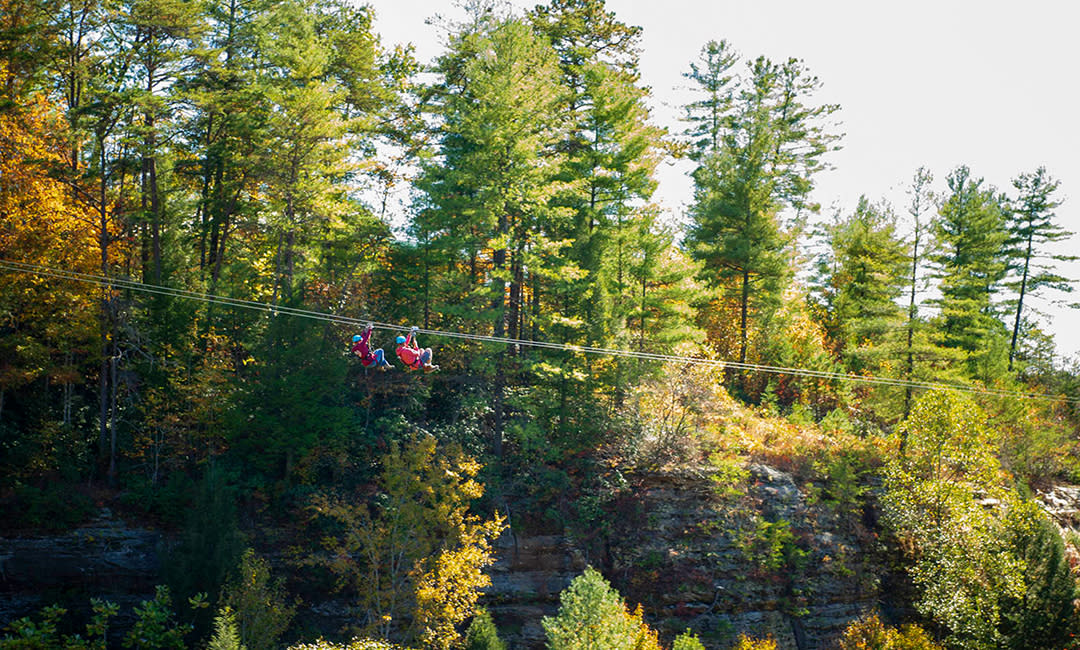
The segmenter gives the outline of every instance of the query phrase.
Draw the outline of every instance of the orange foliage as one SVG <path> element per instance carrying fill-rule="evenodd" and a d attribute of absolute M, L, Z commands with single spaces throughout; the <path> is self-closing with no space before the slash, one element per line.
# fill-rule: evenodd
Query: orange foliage
<path fill-rule="evenodd" d="M 63 142 L 54 135 L 65 132 L 61 118 L 42 95 L 28 97 L 17 109 L 0 111 L 0 259 L 81 272 L 95 272 L 100 254 L 89 208 L 74 200 L 68 187 L 49 172 L 64 165 Z M 25 384 L 47 372 L 59 381 L 72 381 L 71 355 L 84 353 L 96 325 L 95 289 L 89 285 L 37 275 L 6 270 L 0 273 L 0 322 L 8 332 L 0 344 L 18 352 L 3 355 L 4 363 L 0 368 L 0 388 Z M 0 63 L 0 82 L 7 74 Z M 50 361 L 59 352 L 61 357 Z"/>

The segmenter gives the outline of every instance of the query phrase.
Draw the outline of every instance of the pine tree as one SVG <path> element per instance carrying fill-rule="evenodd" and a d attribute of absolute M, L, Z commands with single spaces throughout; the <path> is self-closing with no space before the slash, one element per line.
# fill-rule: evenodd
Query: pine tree
<path fill-rule="evenodd" d="M 141 242 L 140 257 L 143 281 L 161 285 L 163 274 L 163 239 L 168 235 L 165 199 L 167 188 L 163 188 L 161 180 L 164 149 L 162 141 L 174 127 L 170 123 L 182 99 L 179 95 L 177 82 L 185 66 L 191 62 L 189 51 L 198 47 L 202 23 L 196 3 L 186 0 L 128 0 L 118 23 L 130 30 L 129 41 L 133 48 L 132 74 L 137 78 L 129 99 L 140 117 L 131 125 L 132 135 L 138 144 L 140 162 L 139 179 L 139 210 L 135 223 Z"/>
<path fill-rule="evenodd" d="M 480 609 L 474 617 L 467 630 L 464 641 L 465 650 L 505 650 L 505 644 L 498 636 L 496 627 L 488 610 Z"/>
<path fill-rule="evenodd" d="M 902 332 L 904 321 L 902 310 L 897 301 L 905 287 L 909 251 L 897 234 L 895 217 L 887 205 L 874 205 L 862 196 L 853 213 L 824 229 L 829 250 L 820 263 L 823 322 L 835 352 L 848 372 L 893 377 L 901 375 L 900 359 L 904 352 Z M 888 419 L 897 417 L 895 388 L 864 387 L 862 393 L 869 397 L 874 411 Z"/>
<path fill-rule="evenodd" d="M 984 188 L 982 179 L 973 178 L 968 167 L 962 165 L 949 174 L 946 182 L 951 193 L 943 199 L 934 228 L 937 250 L 932 259 L 935 263 L 941 297 L 934 301 L 939 307 L 946 346 L 962 350 L 967 356 L 969 374 L 979 375 L 979 368 L 996 362 L 994 340 L 1004 340 L 1004 327 L 997 317 L 997 306 L 991 301 L 1004 279 L 1007 269 L 1007 257 L 1003 254 L 1007 236 L 1000 198 L 992 188 Z"/>
<path fill-rule="evenodd" d="M 424 313 L 437 312 L 441 325 L 515 339 L 528 334 L 527 321 L 539 317 L 526 301 L 527 294 L 537 297 L 542 288 L 552 213 L 548 205 L 559 157 L 550 151 L 561 123 L 554 109 L 559 94 L 558 72 L 552 52 L 525 21 L 485 14 L 475 27 L 456 33 L 450 51 L 438 61 L 444 82 L 431 90 L 442 123 L 436 161 L 425 166 L 416 185 L 425 194 L 412 230 L 423 245 L 428 263 L 439 280 L 425 282 Z M 493 449 L 498 457 L 502 452 L 504 397 L 509 350 L 495 356 Z"/>
<path fill-rule="evenodd" d="M 649 202 L 656 185 L 653 175 L 661 157 L 663 131 L 650 123 L 647 101 L 649 91 L 639 85 L 639 52 L 641 29 L 624 23 L 599 0 L 557 0 L 535 7 L 529 17 L 549 40 L 558 57 L 564 91 L 559 108 L 569 124 L 556 147 L 565 157 L 557 177 L 563 184 L 551 202 L 563 217 L 553 225 L 552 238 L 570 242 L 565 255 L 575 273 L 563 275 L 546 302 L 561 311 L 560 327 L 552 329 L 557 341 L 613 347 L 632 346 L 635 332 L 626 328 L 639 304 L 637 287 L 629 270 L 641 257 L 638 234 L 653 221 Z M 603 429 L 604 414 L 620 407 L 634 369 L 621 360 L 590 360 L 575 354 L 558 357 L 557 429 L 585 444 Z"/>
<path fill-rule="evenodd" d="M 603 648 L 607 650 L 658 650 L 659 646 L 655 634 L 643 623 L 640 609 L 633 613 L 629 612 L 621 596 L 594 568 L 588 566 L 582 575 L 575 578 L 567 589 L 560 594 L 560 604 L 557 616 L 544 618 L 542 622 L 548 641 L 548 647 L 554 650 L 585 650 L 595 648 Z"/>
<path fill-rule="evenodd" d="M 791 275 L 789 249 L 793 233 L 781 224 L 781 212 L 791 208 L 796 219 L 809 207 L 806 203 L 814 175 L 824 167 L 821 159 L 838 137 L 829 133 L 825 121 L 838 107 L 826 104 L 814 107 L 806 105 L 821 83 L 807 73 L 799 61 L 792 59 L 779 66 L 762 56 L 750 63 L 748 79 L 736 88 L 726 114 L 718 115 L 727 103 L 724 87 L 731 61 L 719 45 L 706 47 L 700 67 L 690 75 L 707 97 L 687 107 L 690 119 L 700 124 L 723 124 L 717 149 L 715 136 L 696 140 L 695 196 L 685 246 L 704 266 L 703 275 L 711 286 L 736 305 L 738 328 L 737 359 L 747 361 L 752 321 L 765 319 L 777 306 Z M 690 128 L 691 137 L 701 131 Z"/>
<path fill-rule="evenodd" d="M 1015 306 L 1009 353 L 1009 371 L 1013 369 L 1024 319 L 1025 298 L 1038 294 L 1041 290 L 1050 289 L 1067 292 L 1072 290 L 1071 281 L 1055 271 L 1049 261 L 1064 262 L 1077 260 L 1076 256 L 1050 253 L 1045 245 L 1065 240 L 1073 234 L 1054 222 L 1055 210 L 1062 202 L 1054 197 L 1060 183 L 1049 176 L 1044 167 L 1039 167 L 1035 172 L 1021 174 L 1012 182 L 1018 193 L 1012 208 L 1008 211 L 1007 225 L 1009 233 L 1007 244 L 1012 262 L 1011 266 L 1012 276 L 1006 285 L 1016 293 Z"/>
<path fill-rule="evenodd" d="M 691 62 L 690 71 L 682 75 L 693 82 L 703 97 L 687 105 L 685 119 L 692 124 L 685 132 L 692 140 L 689 153 L 692 159 L 699 162 L 709 156 L 719 154 L 723 145 L 723 139 L 729 127 L 730 112 L 734 104 L 736 87 L 735 76 L 731 70 L 738 61 L 738 56 L 726 40 L 708 42 L 702 49 L 699 61 Z"/>
<path fill-rule="evenodd" d="M 227 606 L 219 610 L 214 620 L 214 632 L 207 646 L 207 650 L 248 650 L 241 642 L 233 612 Z"/>
<path fill-rule="evenodd" d="M 825 278 L 823 289 L 828 312 L 826 327 L 848 369 L 856 373 L 880 367 L 884 356 L 892 356 L 885 350 L 887 339 L 893 339 L 902 322 L 901 313 L 897 300 L 903 290 L 904 274 L 907 269 L 907 252 L 896 234 L 895 219 L 889 207 L 874 205 L 863 196 L 850 216 L 825 229 L 831 251 L 821 263 Z"/>

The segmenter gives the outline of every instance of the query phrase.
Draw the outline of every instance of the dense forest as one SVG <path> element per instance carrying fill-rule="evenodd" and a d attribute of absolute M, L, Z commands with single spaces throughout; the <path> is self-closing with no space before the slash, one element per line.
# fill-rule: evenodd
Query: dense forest
<path fill-rule="evenodd" d="M 1049 518 L 1036 497 L 1051 486 L 1080 481 L 1078 367 L 1060 357 L 1035 303 L 1065 296 L 1061 186 L 1048 169 L 1018 169 L 1010 188 L 992 187 L 972 168 L 913 169 L 904 206 L 862 197 L 854 211 L 830 214 L 814 201 L 815 180 L 843 141 L 827 86 L 798 57 L 779 61 L 737 53 L 738 34 L 705 43 L 681 73 L 696 94 L 680 124 L 656 125 L 639 72 L 641 29 L 623 22 L 599 0 L 554 0 L 523 13 L 483 0 L 464 2 L 461 22 L 439 18 L 447 47 L 430 63 L 374 34 L 374 9 L 345 0 L 0 0 L 0 526 L 5 538 L 70 531 L 108 510 L 126 521 L 164 532 L 159 586 L 132 612 L 87 593 L 82 617 L 55 605 L 0 624 L 0 648 L 502 648 L 500 621 L 483 606 L 500 536 L 550 530 L 571 539 L 590 564 L 563 592 L 542 624 L 548 648 L 776 648 L 764 632 L 706 634 L 696 618 L 631 600 L 648 580 L 612 570 L 611 541 L 637 502 L 642 475 L 693 469 L 712 482 L 716 502 L 739 514 L 695 529 L 736 541 L 751 580 L 778 582 L 802 570 L 816 542 L 789 521 L 746 511 L 752 462 L 783 470 L 817 503 L 860 532 L 902 577 L 904 606 L 855 618 L 834 642 L 840 648 L 1076 648 L 1080 537 Z M 674 158 L 692 161 L 694 195 L 685 215 L 671 221 L 653 200 L 658 165 Z M 350 603 L 348 630 L 315 629 L 298 623 L 314 594 L 334 594 Z M 409 371 L 393 351 L 412 326 L 421 347 L 431 346 L 438 371 Z M 367 368 L 349 349 L 368 321 L 393 368 Z M 794 594 L 778 607 L 796 619 L 811 596 Z M 666 573 L 666 555 L 636 569 Z"/>

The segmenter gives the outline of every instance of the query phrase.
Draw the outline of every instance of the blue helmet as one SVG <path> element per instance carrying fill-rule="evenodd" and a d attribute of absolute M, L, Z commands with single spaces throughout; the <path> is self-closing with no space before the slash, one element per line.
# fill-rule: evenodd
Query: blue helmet
<path fill-rule="evenodd" d="M 406 341 L 406 337 L 402 335 L 400 335 L 396 337 L 396 343 L 399 344 L 404 344 Z"/>
<path fill-rule="evenodd" d="M 361 336 L 359 335 L 355 335 L 352 337 L 352 341 L 355 343 L 361 340 Z"/>

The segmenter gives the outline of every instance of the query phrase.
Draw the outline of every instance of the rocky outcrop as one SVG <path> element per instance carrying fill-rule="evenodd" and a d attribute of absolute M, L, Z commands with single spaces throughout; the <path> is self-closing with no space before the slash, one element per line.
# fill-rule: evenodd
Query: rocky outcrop
<path fill-rule="evenodd" d="M 34 613 L 43 606 L 60 603 L 75 609 L 89 609 L 90 597 L 103 598 L 121 606 L 121 612 L 130 612 L 135 605 L 154 596 L 154 586 L 160 582 L 157 550 L 161 536 L 153 531 L 129 527 L 113 517 L 108 509 L 103 509 L 94 521 L 67 534 L 56 536 L 31 536 L 0 538 L 0 629 L 14 619 Z"/>
<path fill-rule="evenodd" d="M 493 584 L 484 600 L 511 647 L 543 648 L 542 617 L 556 614 L 559 594 L 589 563 L 602 571 L 633 607 L 640 602 L 648 620 L 669 638 L 690 627 L 709 648 L 729 648 L 740 634 L 777 639 L 779 648 L 829 648 L 851 620 L 878 607 L 884 573 L 872 518 L 863 503 L 832 502 L 819 488 L 799 487 L 791 475 L 765 465 L 750 465 L 748 478 L 736 486 L 718 485 L 712 468 L 631 475 L 632 493 L 612 503 L 607 521 L 580 537 L 506 534 L 498 544 L 499 559 L 492 571 Z"/>
<path fill-rule="evenodd" d="M 1061 527 L 1073 530 L 1080 530 L 1080 487 L 1059 485 L 1037 493 L 1038 500 L 1043 508 Z"/>
<path fill-rule="evenodd" d="M 728 648 L 739 634 L 775 637 L 780 648 L 828 648 L 851 619 L 879 604 L 881 569 L 873 523 L 862 504 L 833 502 L 822 488 L 798 485 L 791 475 L 764 465 L 751 465 L 748 478 L 737 485 L 720 485 L 711 468 L 630 475 L 631 492 L 610 503 L 608 518 L 587 534 L 506 534 L 497 542 L 497 561 L 490 571 L 493 583 L 484 599 L 511 648 L 538 648 L 544 646 L 543 617 L 557 613 L 559 595 L 589 563 L 601 570 L 632 605 L 642 603 L 647 620 L 669 637 L 690 627 L 709 648 Z M 87 604 L 90 596 L 107 598 L 128 612 L 161 581 L 158 566 L 159 535 L 152 531 L 128 528 L 105 513 L 91 525 L 59 537 L 0 539 L 0 625 L 59 599 Z M 304 607 L 312 624 L 331 635 L 348 623 L 347 604 L 326 593 L 325 602 L 306 594 Z"/>
<path fill-rule="evenodd" d="M 583 572 L 587 563 L 582 553 L 567 536 L 559 535 L 540 535 L 522 536 L 507 532 L 496 543 L 497 559 L 489 571 L 493 585 L 486 591 L 485 604 L 498 623 L 500 634 L 522 647 L 542 647 L 546 638 L 541 623 L 543 617 L 556 614 L 559 595 L 575 577 Z"/>
<path fill-rule="evenodd" d="M 830 499 L 817 487 L 800 488 L 789 474 L 758 464 L 749 466 L 749 478 L 734 485 L 719 485 L 710 468 L 639 476 L 636 513 L 618 518 L 623 524 L 612 536 L 612 577 L 630 602 L 642 602 L 652 623 L 672 634 L 691 628 L 709 647 L 728 647 L 739 634 L 776 639 L 779 648 L 829 648 L 850 621 L 877 606 L 884 569 L 864 501 L 845 503 Z"/>

